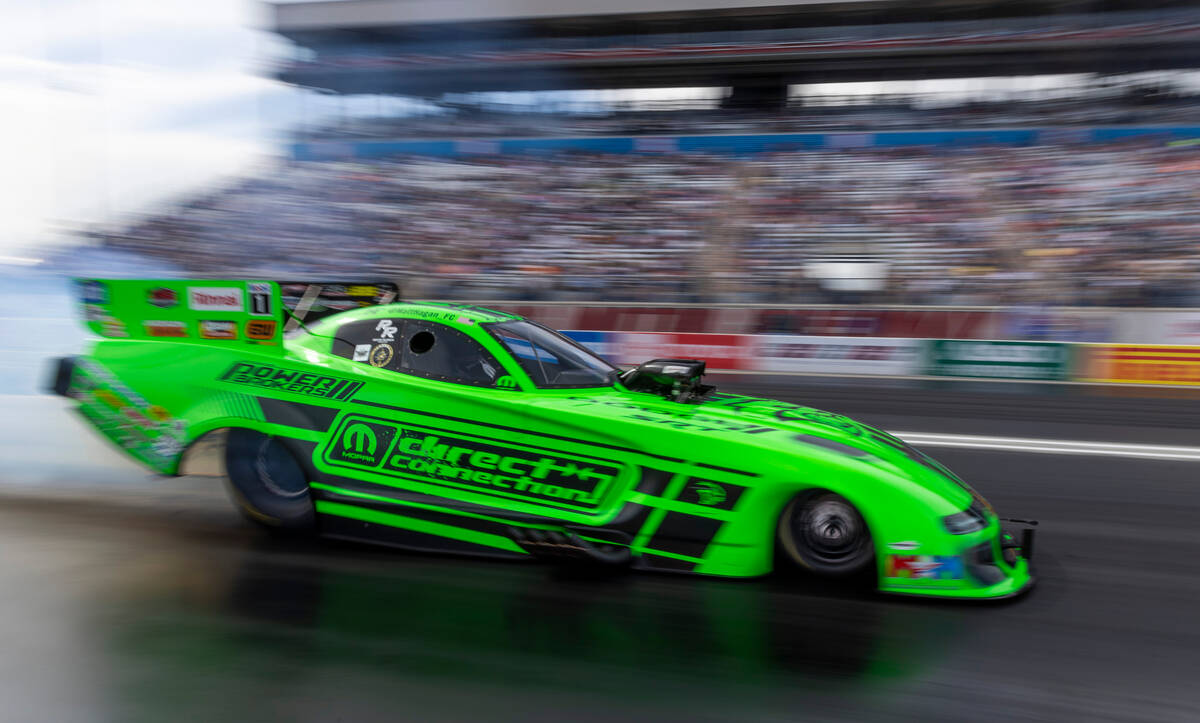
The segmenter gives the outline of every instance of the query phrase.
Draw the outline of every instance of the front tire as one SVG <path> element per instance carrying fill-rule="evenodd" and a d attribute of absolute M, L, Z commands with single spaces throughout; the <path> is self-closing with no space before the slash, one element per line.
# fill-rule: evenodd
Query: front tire
<path fill-rule="evenodd" d="M 825 490 L 816 490 L 797 496 L 787 505 L 780 517 L 777 534 L 781 550 L 798 566 L 820 575 L 831 577 L 848 577 L 864 571 L 874 562 L 874 548 L 869 530 L 862 516 L 850 502 L 838 494 Z"/>
<path fill-rule="evenodd" d="M 229 431 L 226 442 L 225 455 L 226 470 L 231 496 L 246 517 L 258 524 L 273 531 L 303 533 L 312 531 L 315 525 L 315 511 L 310 497 L 307 476 L 304 469 L 282 439 L 251 430 L 234 428 Z"/>

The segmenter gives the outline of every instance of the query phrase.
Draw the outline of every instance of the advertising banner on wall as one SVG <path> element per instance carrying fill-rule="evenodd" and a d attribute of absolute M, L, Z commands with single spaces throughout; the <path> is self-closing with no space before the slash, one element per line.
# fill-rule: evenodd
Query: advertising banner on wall
<path fill-rule="evenodd" d="M 1071 359 L 1071 345 L 1055 343 L 959 340 L 930 340 L 928 343 L 926 373 L 935 376 L 1041 380 L 1063 380 L 1068 378 Z"/>
<path fill-rule="evenodd" d="M 1085 358 L 1083 376 L 1084 380 L 1109 383 L 1179 384 L 1200 384 L 1200 347 L 1193 346 L 1141 345 L 1090 345 L 1084 349 Z"/>
<path fill-rule="evenodd" d="M 919 373 L 923 340 L 856 337 L 762 335 L 755 337 L 754 370 L 786 373 L 797 372 L 843 374 L 910 375 Z"/>
<path fill-rule="evenodd" d="M 632 365 L 658 358 L 676 358 L 705 360 L 709 369 L 750 370 L 753 354 L 753 337 L 746 335 L 689 333 L 625 332 L 615 334 L 617 354 L 608 358 L 616 363 Z"/>
<path fill-rule="evenodd" d="M 1116 315 L 1116 330 L 1113 336 L 1106 340 L 1125 344 L 1168 345 L 1193 345 L 1200 344 L 1200 313 L 1184 311 L 1142 311 L 1131 310 L 1123 311 Z"/>

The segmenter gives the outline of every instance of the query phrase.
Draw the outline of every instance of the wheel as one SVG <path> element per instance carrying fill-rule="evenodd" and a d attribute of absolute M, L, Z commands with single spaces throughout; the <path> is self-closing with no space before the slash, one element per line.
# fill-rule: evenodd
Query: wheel
<path fill-rule="evenodd" d="M 226 440 L 225 461 L 231 496 L 242 511 L 249 519 L 271 530 L 287 532 L 308 532 L 314 528 L 315 514 L 304 469 L 281 439 L 248 429 L 231 429 Z"/>
<path fill-rule="evenodd" d="M 836 577 L 846 577 L 861 572 L 874 562 L 874 550 L 869 530 L 863 518 L 851 503 L 841 496 L 829 491 L 819 490 L 797 496 L 787 505 L 780 518 L 778 528 L 778 539 L 783 552 L 795 563 L 817 574 Z"/>

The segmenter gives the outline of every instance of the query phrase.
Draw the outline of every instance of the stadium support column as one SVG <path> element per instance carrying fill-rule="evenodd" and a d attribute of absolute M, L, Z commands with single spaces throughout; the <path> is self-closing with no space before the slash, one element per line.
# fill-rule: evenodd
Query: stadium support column
<path fill-rule="evenodd" d="M 732 79 L 730 92 L 722 102 L 721 107 L 725 109 L 738 110 L 773 111 L 783 110 L 787 106 L 789 84 L 783 75 L 757 75 Z"/>

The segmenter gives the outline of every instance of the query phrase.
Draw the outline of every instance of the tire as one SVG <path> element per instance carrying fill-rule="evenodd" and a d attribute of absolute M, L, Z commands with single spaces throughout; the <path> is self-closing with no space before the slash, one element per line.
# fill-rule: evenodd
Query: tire
<path fill-rule="evenodd" d="M 781 551 L 797 565 L 816 574 L 829 577 L 850 577 L 862 572 L 874 563 L 874 550 L 869 529 L 858 510 L 843 497 L 827 490 L 816 490 L 796 496 L 785 508 L 779 519 L 777 535 Z"/>
<path fill-rule="evenodd" d="M 226 473 L 232 498 L 247 518 L 271 531 L 299 533 L 311 532 L 315 525 L 315 512 L 310 496 L 307 477 L 303 467 L 281 439 L 251 430 L 235 428 L 229 430 L 225 450 Z"/>

